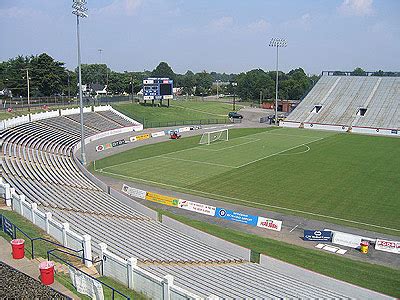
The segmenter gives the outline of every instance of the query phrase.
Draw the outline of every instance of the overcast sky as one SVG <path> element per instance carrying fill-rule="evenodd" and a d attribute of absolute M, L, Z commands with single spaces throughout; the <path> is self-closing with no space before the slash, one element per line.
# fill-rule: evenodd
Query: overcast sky
<path fill-rule="evenodd" d="M 323 70 L 352 70 L 358 66 L 371 71 L 382 69 L 388 71 L 400 71 L 400 0 L 199 0 L 88 0 L 89 17 L 81 21 L 82 63 L 106 63 L 111 69 L 119 71 L 130 70 L 139 71 L 144 69 L 151 70 L 161 61 L 167 61 L 176 73 L 183 73 L 189 69 L 195 72 L 203 70 L 232 73 L 236 73 L 256 68 L 271 70 L 275 68 L 275 51 L 267 45 L 271 37 L 280 37 L 288 39 L 288 47 L 280 51 L 280 69 L 286 72 L 294 68 L 303 67 L 307 73 L 318 74 Z M 56 59 L 65 62 L 69 69 L 76 68 L 76 18 L 71 12 L 71 0 L 0 0 L 0 60 L 7 60 L 19 54 L 24 55 L 47 53 Z M 98 49 L 103 49 L 101 57 Z"/>

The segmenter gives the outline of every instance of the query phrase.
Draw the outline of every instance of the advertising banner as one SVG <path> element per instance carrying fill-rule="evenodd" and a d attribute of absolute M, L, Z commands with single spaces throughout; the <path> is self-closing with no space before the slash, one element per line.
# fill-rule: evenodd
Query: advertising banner
<path fill-rule="evenodd" d="M 379 239 L 376 239 L 375 248 L 377 250 L 389 252 L 393 253 L 400 254 L 400 242 L 396 241 L 391 241 Z"/>
<path fill-rule="evenodd" d="M 254 226 L 257 226 L 258 217 L 256 216 L 235 212 L 234 211 L 221 208 L 216 208 L 216 211 L 215 216 L 221 218 L 228 220 L 237 222 Z"/>
<path fill-rule="evenodd" d="M 150 138 L 150 134 L 141 134 L 143 135 L 133 136 L 135 137 L 130 137 L 130 141 L 132 142 L 144 140 Z"/>
<path fill-rule="evenodd" d="M 154 137 L 152 138 L 157 137 L 165 136 L 165 132 L 164 131 L 160 131 L 160 132 L 151 133 L 151 137 Z"/>
<path fill-rule="evenodd" d="M 216 207 L 203 204 L 186 200 L 179 199 L 179 205 L 178 207 L 183 209 L 195 212 L 212 216 L 215 216 L 216 208 Z"/>
<path fill-rule="evenodd" d="M 123 192 L 133 197 L 139 198 L 141 199 L 145 199 L 146 195 L 146 191 L 145 191 L 131 187 L 130 187 L 127 185 L 123 184 L 122 189 Z"/>
<path fill-rule="evenodd" d="M 182 127 L 184 128 L 179 128 L 178 131 L 181 132 L 186 132 L 191 130 L 190 127 Z"/>
<path fill-rule="evenodd" d="M 353 248 L 357 248 L 360 247 L 360 244 L 363 238 L 361 236 L 335 231 L 333 232 L 332 243 L 341 245 Z"/>
<path fill-rule="evenodd" d="M 257 227 L 259 227 L 277 231 L 281 231 L 282 223 L 282 221 L 276 220 L 271 219 L 263 217 L 258 217 L 257 224 L 256 223 Z"/>
<path fill-rule="evenodd" d="M 120 146 L 126 144 L 126 141 L 123 139 L 115 141 L 113 141 L 113 142 L 100 145 L 96 146 L 96 151 L 98 152 L 115 147 Z"/>
<path fill-rule="evenodd" d="M 317 230 L 304 230 L 304 240 L 307 241 L 321 241 L 330 242 L 332 238 L 332 233 L 331 231 Z"/>
<path fill-rule="evenodd" d="M 146 200 L 170 206 L 175 206 L 176 208 L 179 204 L 179 199 L 172 197 L 167 196 L 151 192 L 146 192 L 145 200 L 146 198 Z"/>

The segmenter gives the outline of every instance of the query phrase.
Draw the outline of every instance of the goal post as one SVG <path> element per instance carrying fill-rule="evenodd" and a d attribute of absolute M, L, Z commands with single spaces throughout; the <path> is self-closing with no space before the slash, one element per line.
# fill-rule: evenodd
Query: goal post
<path fill-rule="evenodd" d="M 223 129 L 219 130 L 208 132 L 203 133 L 200 140 L 199 144 L 206 144 L 208 145 L 214 142 L 219 141 L 228 141 L 229 139 L 229 134 L 228 129 Z"/>

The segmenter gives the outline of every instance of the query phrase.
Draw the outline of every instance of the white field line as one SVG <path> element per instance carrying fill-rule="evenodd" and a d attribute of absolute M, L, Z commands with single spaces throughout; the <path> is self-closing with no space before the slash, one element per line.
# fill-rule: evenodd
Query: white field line
<path fill-rule="evenodd" d="M 231 146 L 218 149 L 217 150 L 213 149 L 207 149 L 207 147 L 201 147 L 198 149 L 203 150 L 215 152 L 223 151 L 224 150 L 229 149 L 240 146 L 244 145 L 258 141 L 262 140 L 260 139 L 251 139 L 250 141 L 246 142 Z"/>
<path fill-rule="evenodd" d="M 278 155 L 287 151 L 289 151 L 293 149 L 297 148 L 304 145 L 319 141 L 324 139 L 325 138 L 320 138 L 315 140 L 314 140 L 307 143 L 302 144 L 291 147 L 292 148 L 285 149 L 281 151 L 265 156 L 247 163 L 241 165 L 236 167 L 236 168 L 240 168 L 254 163 L 267 158 Z"/>
<path fill-rule="evenodd" d="M 187 159 L 183 159 L 174 157 L 165 156 L 161 156 L 161 158 L 176 160 L 181 161 L 196 163 L 205 164 L 210 165 L 223 167 L 230 168 L 237 168 L 233 166 L 231 166 L 220 164 L 207 162 L 191 160 Z"/>
<path fill-rule="evenodd" d="M 300 146 L 304 146 L 308 148 L 304 151 L 293 153 L 286 154 L 284 153 L 278 154 L 280 155 L 284 155 L 288 156 L 293 155 L 303 154 L 311 150 L 311 148 L 307 145 L 303 144 Z"/>
<path fill-rule="evenodd" d="M 119 164 L 117 164 L 103 168 L 103 170 L 106 169 L 112 168 L 114 167 L 123 165 L 140 161 L 148 160 L 152 158 L 161 157 L 165 155 L 177 153 L 186 151 L 194 149 L 198 149 L 201 147 L 205 147 L 202 145 L 198 146 L 185 149 L 175 151 L 162 154 L 145 158 L 135 160 L 131 161 L 124 162 Z M 254 134 L 243 137 L 239 137 L 238 140 L 239 138 L 244 139 L 253 139 L 250 137 L 254 135 L 254 136 L 262 134 L 270 134 L 270 132 L 275 131 L 274 130 L 270 131 L 259 133 L 254 133 Z M 284 151 L 287 151 L 291 149 L 288 149 Z M 226 125 L 229 126 L 231 125 Z"/>
<path fill-rule="evenodd" d="M 309 215 L 340 221 L 372 227 L 377 228 L 393 231 L 400 232 L 400 229 L 391 228 L 377 225 L 345 219 L 332 216 L 314 213 L 306 211 L 298 210 L 279 206 L 266 204 L 261 203 L 237 198 L 207 192 L 186 188 L 158 182 L 123 175 L 110 172 L 102 171 L 98 171 L 100 172 L 118 177 L 121 177 L 127 179 L 132 179 L 137 181 L 141 181 L 141 182 L 154 184 L 159 186 L 163 186 L 179 190 L 179 189 L 206 195 L 217 197 L 223 198 L 239 202 L 251 204 L 258 206 L 269 207 L 274 208 L 280 210 L 289 211 Z"/>

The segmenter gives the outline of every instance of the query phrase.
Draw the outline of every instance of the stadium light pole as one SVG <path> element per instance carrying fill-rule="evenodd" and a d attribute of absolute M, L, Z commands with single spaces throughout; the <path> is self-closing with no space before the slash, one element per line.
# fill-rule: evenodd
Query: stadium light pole
<path fill-rule="evenodd" d="M 84 133 L 83 102 L 82 92 L 81 69 L 81 64 L 80 43 L 79 20 L 79 18 L 84 18 L 88 17 L 87 12 L 86 14 L 87 8 L 85 7 L 86 3 L 86 0 L 73 0 L 73 4 L 72 6 L 73 10 L 72 13 L 76 15 L 77 19 L 77 44 L 78 64 L 78 68 L 79 88 L 80 110 L 81 135 L 81 162 L 84 166 L 86 163 L 85 145 L 84 141 Z"/>
<path fill-rule="evenodd" d="M 236 100 L 235 102 L 236 98 L 236 88 L 237 84 L 236 82 L 232 82 L 233 90 L 234 90 L 233 105 L 233 111 L 236 111 Z"/>
<path fill-rule="evenodd" d="M 275 124 L 277 127 L 278 123 L 278 116 L 277 114 L 278 106 L 278 66 L 279 48 L 281 47 L 285 47 L 287 46 L 287 42 L 285 39 L 277 38 L 272 38 L 270 41 L 269 46 L 272 47 L 276 47 L 276 86 L 275 105 Z"/>

